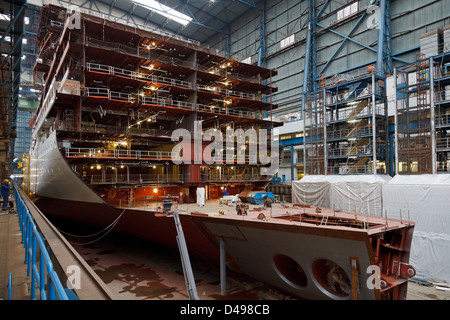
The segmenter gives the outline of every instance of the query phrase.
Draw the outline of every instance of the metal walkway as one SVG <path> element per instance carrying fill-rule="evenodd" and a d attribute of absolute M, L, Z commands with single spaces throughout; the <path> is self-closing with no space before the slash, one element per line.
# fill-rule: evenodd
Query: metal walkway
<path fill-rule="evenodd" d="M 21 244 L 21 232 L 19 228 L 19 221 L 17 212 L 10 210 L 12 211 L 0 211 L 0 300 L 5 300 L 9 299 L 9 292 L 8 288 L 9 274 L 11 271 L 12 281 L 11 295 L 12 300 L 26 300 L 30 298 L 28 291 L 31 281 L 27 276 L 26 264 L 24 263 L 25 251 L 23 244 Z"/>
<path fill-rule="evenodd" d="M 0 215 L 0 299 L 9 299 L 8 286 L 9 274 L 12 274 L 12 300 L 23 299 L 55 299 L 104 300 L 113 300 L 114 296 L 98 276 L 68 242 L 24 193 L 19 187 L 15 191 L 16 212 Z M 67 288 L 76 274 L 78 282 L 73 288 Z M 47 288 L 53 286 L 54 283 L 57 290 L 60 286 L 63 292 L 52 292 Z M 28 252 L 24 247 L 28 248 Z"/>

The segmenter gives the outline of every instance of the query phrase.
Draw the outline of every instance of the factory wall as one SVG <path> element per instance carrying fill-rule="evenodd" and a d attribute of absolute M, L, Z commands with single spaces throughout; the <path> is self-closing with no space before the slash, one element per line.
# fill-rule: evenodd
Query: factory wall
<path fill-rule="evenodd" d="M 257 64 L 261 37 L 261 19 L 263 19 L 266 51 L 266 67 L 278 69 L 278 75 L 272 78 L 273 85 L 279 89 L 273 96 L 273 101 L 281 107 L 275 113 L 289 113 L 300 108 L 303 83 L 303 75 L 308 14 L 308 1 L 283 0 L 277 1 L 264 0 L 255 3 L 263 9 L 263 13 L 251 8 L 229 26 L 229 36 L 214 37 L 209 42 L 210 47 L 218 49 L 222 54 L 228 54 L 239 62 L 251 56 L 251 63 Z M 368 28 L 374 16 L 366 11 L 373 0 L 359 0 L 357 12 L 342 19 L 338 19 L 339 11 L 355 3 L 355 0 L 344 0 L 339 2 L 332 1 L 327 4 L 317 21 L 321 26 L 317 26 L 317 75 L 322 71 L 327 76 L 343 73 L 375 62 L 378 37 L 378 30 Z M 392 52 L 400 61 L 394 59 L 393 66 L 415 61 L 419 52 L 419 41 L 422 34 L 450 24 L 450 8 L 444 1 L 428 0 L 391 0 L 392 36 Z M 352 41 L 347 41 L 326 67 L 328 61 L 342 43 L 343 37 L 348 35 L 361 18 L 360 24 L 351 32 L 351 38 L 375 50 L 370 50 Z M 294 34 L 294 41 L 281 49 L 281 41 Z M 316 12 L 320 12 L 325 1 L 316 1 Z"/>

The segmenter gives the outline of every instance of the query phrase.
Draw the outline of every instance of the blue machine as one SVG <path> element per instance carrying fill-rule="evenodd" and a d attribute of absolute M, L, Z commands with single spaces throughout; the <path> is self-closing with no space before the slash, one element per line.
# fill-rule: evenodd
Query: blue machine
<path fill-rule="evenodd" d="M 247 197 L 250 203 L 252 204 L 263 205 L 264 203 L 264 196 L 267 196 L 269 199 L 273 201 L 274 197 L 273 193 L 271 192 L 250 192 Z"/>
<path fill-rule="evenodd" d="M 277 185 L 282 181 L 280 177 L 273 177 L 270 183 L 270 184 L 275 185 Z"/>

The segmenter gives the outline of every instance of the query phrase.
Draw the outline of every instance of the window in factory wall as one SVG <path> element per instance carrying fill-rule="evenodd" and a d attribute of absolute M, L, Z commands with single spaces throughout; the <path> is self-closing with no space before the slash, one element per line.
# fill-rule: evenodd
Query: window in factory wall
<path fill-rule="evenodd" d="M 295 35 L 293 34 L 289 36 L 290 37 L 285 38 L 280 41 L 280 48 L 282 49 L 292 44 L 293 42 L 294 44 L 295 39 Z"/>
<path fill-rule="evenodd" d="M 359 8 L 359 2 L 354 2 L 354 3 L 345 7 L 337 12 L 337 20 L 339 21 L 344 19 L 358 12 Z"/>
<path fill-rule="evenodd" d="M 248 57 L 241 61 L 243 63 L 247 64 L 251 64 L 252 62 L 252 57 L 250 57 L 252 56 Z"/>

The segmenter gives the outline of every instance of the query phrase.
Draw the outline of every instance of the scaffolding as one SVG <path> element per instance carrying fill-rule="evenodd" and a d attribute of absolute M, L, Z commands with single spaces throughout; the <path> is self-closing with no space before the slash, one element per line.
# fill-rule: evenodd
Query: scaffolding
<path fill-rule="evenodd" d="M 401 174 L 416 174 L 449 172 L 449 144 L 447 133 L 450 127 L 450 51 L 442 54 L 428 58 L 424 54 L 420 54 L 416 62 L 396 69 L 396 123 L 397 136 L 396 161 L 396 171 Z"/>
<path fill-rule="evenodd" d="M 306 100 L 304 112 L 304 123 L 305 141 L 304 145 L 305 169 L 305 174 L 325 174 L 326 170 L 325 151 L 326 146 L 325 143 L 326 127 L 324 115 L 324 107 L 323 90 L 306 94 L 305 96 Z"/>
<path fill-rule="evenodd" d="M 375 74 L 365 73 L 357 76 L 341 77 L 342 81 L 336 81 L 331 85 L 320 90 L 306 95 L 305 112 L 305 131 L 306 135 L 305 152 L 306 174 L 361 174 L 386 173 L 387 145 L 387 107 L 385 95 L 385 79 Z"/>

